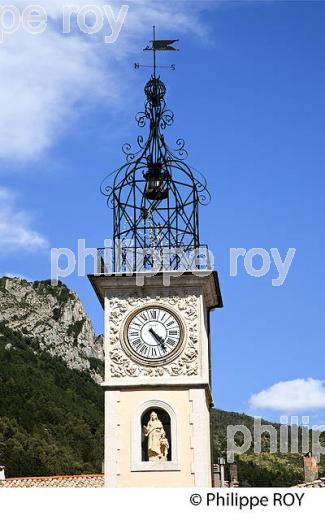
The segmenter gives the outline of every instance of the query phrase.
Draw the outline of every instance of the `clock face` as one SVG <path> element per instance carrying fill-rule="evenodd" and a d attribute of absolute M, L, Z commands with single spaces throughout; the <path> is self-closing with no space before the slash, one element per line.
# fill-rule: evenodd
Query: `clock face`
<path fill-rule="evenodd" d="M 129 348 L 136 356 L 148 361 L 163 360 L 170 357 L 177 352 L 181 344 L 182 336 L 182 327 L 179 318 L 172 312 L 164 307 L 153 306 L 144 308 L 133 314 L 127 324 L 126 333 L 127 341 Z"/>

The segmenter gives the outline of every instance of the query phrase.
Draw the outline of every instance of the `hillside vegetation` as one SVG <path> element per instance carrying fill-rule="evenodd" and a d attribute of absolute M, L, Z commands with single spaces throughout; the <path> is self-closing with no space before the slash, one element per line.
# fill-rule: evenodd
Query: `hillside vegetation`
<path fill-rule="evenodd" d="M 59 357 L 53 357 L 40 348 L 36 340 L 24 337 L 19 333 L 11 331 L 4 324 L 0 324 L 0 463 L 5 464 L 7 476 L 31 476 L 69 474 L 100 472 L 103 458 L 103 392 L 100 386 L 96 384 L 88 373 L 69 368 Z"/>
<path fill-rule="evenodd" d="M 301 450 L 301 429 L 298 430 L 298 447 L 299 453 L 290 453 L 291 449 L 291 427 L 288 428 L 288 453 L 280 453 L 280 424 L 261 420 L 262 424 L 271 425 L 277 430 L 277 453 L 270 453 L 270 439 L 268 433 L 263 433 L 261 437 L 261 453 L 254 453 L 253 446 L 253 442 L 249 450 L 244 454 L 235 456 L 235 461 L 238 465 L 238 472 L 241 486 L 272 487 L 292 486 L 296 484 L 304 481 L 303 460 Z M 248 428 L 254 441 L 254 418 L 248 415 L 218 410 L 213 410 L 214 454 L 214 460 L 221 456 L 226 457 L 227 451 L 227 425 L 243 425 Z M 321 456 L 321 461 L 319 467 L 319 476 L 325 476 L 325 456 Z M 235 435 L 235 441 L 238 446 L 241 446 L 243 442 L 243 436 L 240 432 Z M 322 443 L 325 447 L 325 436 L 322 434 Z M 226 466 L 226 478 L 230 477 Z M 309 433 L 311 447 L 311 430 Z"/>

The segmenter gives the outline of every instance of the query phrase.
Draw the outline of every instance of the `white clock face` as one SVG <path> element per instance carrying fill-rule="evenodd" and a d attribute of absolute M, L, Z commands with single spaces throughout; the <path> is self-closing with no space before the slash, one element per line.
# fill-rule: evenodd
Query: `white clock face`
<path fill-rule="evenodd" d="M 153 307 L 145 308 L 137 312 L 130 320 L 127 327 L 127 338 L 130 349 L 139 357 L 149 361 L 159 360 L 171 356 L 178 348 L 181 341 L 181 329 L 180 322 L 176 315 L 167 309 L 162 307 Z"/>

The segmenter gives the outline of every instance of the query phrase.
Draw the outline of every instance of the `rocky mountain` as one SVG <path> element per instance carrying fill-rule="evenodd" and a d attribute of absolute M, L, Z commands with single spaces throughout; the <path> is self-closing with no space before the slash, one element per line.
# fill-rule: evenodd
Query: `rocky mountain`
<path fill-rule="evenodd" d="M 17 331 L 25 337 L 34 338 L 38 341 L 40 348 L 51 355 L 61 358 L 69 368 L 89 372 L 96 382 L 101 382 L 104 355 L 102 336 L 96 336 L 91 323 L 78 296 L 65 285 L 60 282 L 57 286 L 52 286 L 50 280 L 30 282 L 22 279 L 3 277 L 0 281 L 0 321 L 13 331 Z"/>

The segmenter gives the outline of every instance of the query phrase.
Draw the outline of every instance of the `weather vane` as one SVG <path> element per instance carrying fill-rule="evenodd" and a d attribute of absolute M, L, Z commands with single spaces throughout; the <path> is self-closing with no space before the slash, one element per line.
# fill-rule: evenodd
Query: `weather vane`
<path fill-rule="evenodd" d="M 156 51 L 180 51 L 172 45 L 180 40 L 176 39 L 172 40 L 156 40 L 155 31 L 155 26 L 153 26 L 153 39 L 148 46 L 143 49 L 145 51 L 153 51 L 153 65 L 141 65 L 138 63 L 134 64 L 135 69 L 142 67 L 146 67 L 153 68 L 154 72 L 153 76 L 156 77 L 156 68 L 168 68 L 175 71 L 175 65 L 173 64 L 169 66 L 157 66 L 156 61 Z"/>

